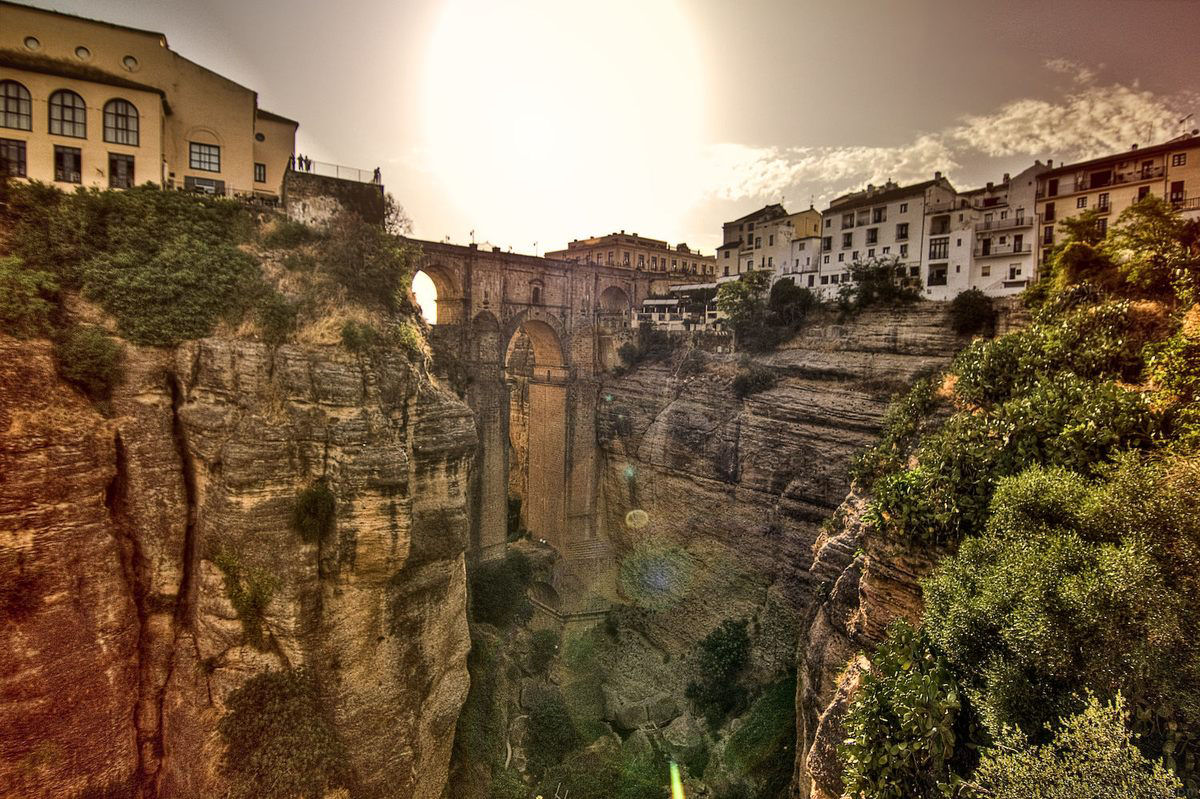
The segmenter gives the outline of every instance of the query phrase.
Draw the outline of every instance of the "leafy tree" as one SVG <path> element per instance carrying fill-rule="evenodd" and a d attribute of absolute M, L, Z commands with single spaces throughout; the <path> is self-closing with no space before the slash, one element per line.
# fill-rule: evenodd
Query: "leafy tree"
<path fill-rule="evenodd" d="M 1107 218 L 1099 210 L 1093 208 L 1071 217 L 1065 217 L 1059 220 L 1058 224 L 1061 230 L 1065 235 L 1064 241 L 1080 243 L 1094 247 L 1102 242 L 1105 237 L 1105 231 L 1101 222 Z"/>
<path fill-rule="evenodd" d="M 1160 198 L 1150 195 L 1122 212 L 1102 248 L 1116 263 L 1128 282 L 1141 289 L 1154 293 L 1168 293 L 1172 288 L 1188 304 L 1200 298 L 1200 254 L 1194 252 L 1195 228 L 1181 218 L 1178 212 Z"/>
<path fill-rule="evenodd" d="M 530 765 L 536 774 L 543 773 L 548 768 L 561 762 L 565 756 L 579 745 L 579 737 L 571 719 L 567 706 L 556 690 L 544 690 L 535 698 L 529 713 L 529 737 L 527 749 Z"/>
<path fill-rule="evenodd" d="M 529 657 L 529 670 L 536 675 L 541 675 L 546 673 L 558 650 L 560 641 L 558 633 L 550 629 L 534 631 L 531 641 Z"/>
<path fill-rule="evenodd" d="M 852 283 L 843 285 L 839 293 L 839 304 L 845 311 L 862 310 L 872 306 L 911 302 L 920 298 L 919 289 L 909 282 L 905 265 L 896 255 L 850 264 Z"/>
<path fill-rule="evenodd" d="M 993 799 L 1108 799 L 1113 796 L 1128 799 L 1174 799 L 1182 795 L 1182 784 L 1159 762 L 1145 758 L 1134 744 L 1127 726 L 1128 715 L 1123 698 L 1119 696 L 1110 704 L 1103 704 L 1092 695 L 1082 711 L 1064 719 L 1051 741 L 1041 746 L 1031 746 L 1026 736 L 1010 728 L 999 740 L 997 746 L 984 754 L 974 779 L 982 794 Z"/>
<path fill-rule="evenodd" d="M 762 322 L 766 306 L 765 294 L 770 282 L 770 272 L 763 270 L 756 270 L 743 275 L 740 280 L 727 282 L 719 286 L 716 300 L 718 309 L 727 316 L 728 322 L 737 337 L 741 338 Z"/>
<path fill-rule="evenodd" d="M 369 305 L 379 306 L 390 312 L 410 311 L 408 293 L 416 250 L 403 240 L 386 232 L 382 227 L 363 220 L 359 215 L 351 212 L 342 212 L 330 222 L 328 233 L 321 243 L 321 263 L 354 299 Z"/>
<path fill-rule="evenodd" d="M 769 309 L 781 323 L 793 328 L 801 323 L 816 303 L 816 297 L 809 289 L 797 286 L 791 278 L 784 278 L 775 282 L 771 289 L 768 304 Z"/>
<path fill-rule="evenodd" d="M 685 693 L 714 729 L 730 714 L 744 707 L 746 700 L 746 690 L 740 683 L 739 678 L 749 659 L 750 643 L 746 620 L 726 619 L 700 642 L 697 663 L 698 680 L 689 683 Z"/>
<path fill-rule="evenodd" d="M 511 550 L 504 559 L 482 563 L 468 575 L 471 592 L 471 612 L 476 621 L 502 627 L 525 621 L 532 615 L 532 606 L 527 597 L 526 591 L 532 578 L 532 566 L 527 556 L 517 550 Z"/>

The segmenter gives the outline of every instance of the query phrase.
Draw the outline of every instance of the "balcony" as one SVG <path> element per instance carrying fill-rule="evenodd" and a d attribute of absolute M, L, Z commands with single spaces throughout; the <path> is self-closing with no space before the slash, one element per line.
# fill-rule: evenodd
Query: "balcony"
<path fill-rule="evenodd" d="M 926 285 L 930 287 L 947 286 L 947 273 L 943 271 L 941 272 L 934 272 L 929 275 Z"/>
<path fill-rule="evenodd" d="M 1093 181 L 1090 176 L 1082 175 L 1076 178 L 1073 187 L 1060 185 L 1057 192 L 1051 196 L 1064 196 L 1083 191 L 1096 190 L 1112 186 L 1121 185 L 1163 178 L 1166 169 L 1162 166 L 1155 166 L 1122 173 L 1113 174 L 1108 180 Z M 1047 196 L 1046 189 L 1039 187 L 1036 193 L 1036 198 L 1041 199 Z"/>
<path fill-rule="evenodd" d="M 1195 211 L 1200 210 L 1200 196 L 1196 197 L 1188 197 L 1175 199 L 1171 199 L 1170 202 L 1173 208 L 1179 211 Z"/>
<path fill-rule="evenodd" d="M 1033 226 L 1036 222 L 1036 215 L 1029 215 L 1002 219 L 995 219 L 988 221 L 982 221 L 975 224 L 975 231 L 994 231 L 1027 227 Z"/>
<path fill-rule="evenodd" d="M 1018 246 L 1010 243 L 1002 245 L 992 245 L 986 253 L 982 244 L 977 244 L 974 249 L 974 256 L 984 258 L 989 257 L 1022 255 L 1032 253 L 1032 243 L 1023 243 Z"/>

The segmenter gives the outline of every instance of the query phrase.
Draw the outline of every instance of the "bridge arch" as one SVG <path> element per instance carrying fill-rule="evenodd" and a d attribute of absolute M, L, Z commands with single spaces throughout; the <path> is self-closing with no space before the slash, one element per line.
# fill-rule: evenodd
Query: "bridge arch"
<path fill-rule="evenodd" d="M 616 285 L 608 285 L 601 293 L 598 300 L 601 313 L 628 313 L 633 306 L 629 295 L 623 287 Z"/>
<path fill-rule="evenodd" d="M 432 284 L 435 292 L 434 302 L 437 308 L 430 323 L 440 325 L 461 323 L 464 313 L 464 291 L 457 270 L 439 262 L 428 262 L 422 264 L 414 275 L 414 289 L 419 275 L 425 275 Z"/>

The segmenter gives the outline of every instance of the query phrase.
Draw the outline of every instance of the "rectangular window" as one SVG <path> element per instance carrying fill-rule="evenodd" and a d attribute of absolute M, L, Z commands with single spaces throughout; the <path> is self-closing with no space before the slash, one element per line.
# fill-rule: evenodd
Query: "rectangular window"
<path fill-rule="evenodd" d="M 875 225 L 886 221 L 886 207 L 872 209 L 872 221 Z"/>
<path fill-rule="evenodd" d="M 1045 222 L 1051 222 L 1055 221 L 1055 203 L 1051 202 L 1045 204 L 1043 217 Z"/>
<path fill-rule="evenodd" d="M 19 177 L 26 177 L 26 143 L 20 140 L 0 139 L 0 176 Z"/>
<path fill-rule="evenodd" d="M 848 248 L 852 246 L 853 238 L 853 233 L 844 233 L 842 237 L 842 248 Z"/>
<path fill-rule="evenodd" d="M 820 285 L 829 285 L 829 275 L 820 275 Z"/>
<path fill-rule="evenodd" d="M 133 188 L 135 177 L 133 156 L 123 154 L 109 153 L 109 188 Z"/>
<path fill-rule="evenodd" d="M 823 258 L 823 264 L 829 264 L 830 262 L 830 256 L 828 255 L 824 255 Z"/>
<path fill-rule="evenodd" d="M 266 176 L 266 165 L 263 163 L 255 163 L 254 168 L 254 181 L 260 183 L 265 183 L 267 179 Z"/>
<path fill-rule="evenodd" d="M 1108 219 L 1103 217 L 1096 220 L 1097 226 L 1097 230 L 1100 236 L 1106 236 Z"/>
<path fill-rule="evenodd" d="M 1052 225 L 1046 225 L 1043 230 L 1043 244 L 1048 246 L 1054 244 L 1054 229 Z"/>
<path fill-rule="evenodd" d="M 189 167 L 196 170 L 214 172 L 221 172 L 220 146 L 216 145 L 205 144 L 196 142 L 189 142 Z"/>
<path fill-rule="evenodd" d="M 754 247 L 756 248 L 760 248 L 761 246 L 761 237 L 755 237 L 754 243 Z"/>
<path fill-rule="evenodd" d="M 824 224 L 825 228 L 830 228 L 832 223 L 832 219 L 831 218 L 828 218 L 824 219 Z"/>
<path fill-rule="evenodd" d="M 986 277 L 990 277 L 990 265 L 983 265 L 981 268 L 981 276 Z"/>
<path fill-rule="evenodd" d="M 875 248 L 869 248 L 867 251 L 867 257 L 870 258 L 874 258 L 875 256 Z"/>
<path fill-rule="evenodd" d="M 868 228 L 866 232 L 866 244 L 873 244 L 877 243 L 878 239 L 878 228 Z"/>
<path fill-rule="evenodd" d="M 899 252 L 900 257 L 905 258 L 908 256 L 908 244 L 901 244 Z"/>
<path fill-rule="evenodd" d="M 1086 208 L 1088 204 L 1088 199 L 1086 195 L 1077 198 L 1077 208 Z"/>
<path fill-rule="evenodd" d="M 774 238 L 773 234 L 768 236 L 768 246 L 773 246 L 774 244 Z"/>
<path fill-rule="evenodd" d="M 1177 153 L 1172 155 L 1171 164 L 1174 167 L 1185 166 L 1187 162 L 1187 153 Z"/>
<path fill-rule="evenodd" d="M 1098 198 L 1097 208 L 1102 211 L 1108 211 L 1110 199 L 1109 193 L 1101 193 Z"/>
<path fill-rule="evenodd" d="M 1185 198 L 1184 181 L 1171 181 L 1169 199 L 1171 203 L 1182 203 Z"/>
<path fill-rule="evenodd" d="M 810 274 L 808 277 L 807 284 L 810 288 L 814 286 L 814 281 L 815 275 Z"/>
<path fill-rule="evenodd" d="M 1012 264 L 1009 268 L 1009 279 L 1014 280 L 1020 277 L 1022 273 L 1022 268 L 1020 264 Z"/>
<path fill-rule="evenodd" d="M 902 213 L 906 213 L 908 210 L 908 203 L 901 203 L 899 208 L 899 212 Z"/>
<path fill-rule="evenodd" d="M 929 260 L 939 260 L 948 258 L 949 238 L 930 239 L 929 252 Z"/>
<path fill-rule="evenodd" d="M 855 262 L 859 261 L 859 251 L 855 250 L 852 254 L 852 261 Z"/>
<path fill-rule="evenodd" d="M 81 150 L 77 148 L 60 146 L 56 145 L 54 149 L 55 180 L 61 182 L 81 184 Z"/>
<path fill-rule="evenodd" d="M 890 253 L 890 246 L 886 246 L 882 248 L 882 254 L 886 255 Z"/>
<path fill-rule="evenodd" d="M 896 227 L 896 240 L 906 240 L 909 236 L 909 223 L 898 223 Z"/>
<path fill-rule="evenodd" d="M 841 251 L 838 255 L 838 262 L 844 262 L 845 258 L 845 253 Z"/>
<path fill-rule="evenodd" d="M 832 249 L 832 236 L 827 236 L 822 238 L 822 250 L 827 252 Z"/>
<path fill-rule="evenodd" d="M 766 264 L 768 268 L 773 268 L 773 256 L 768 256 L 767 260 L 767 264 Z"/>
<path fill-rule="evenodd" d="M 854 223 L 854 213 L 847 213 L 842 215 L 842 220 L 841 227 L 844 229 L 848 228 L 853 227 Z"/>

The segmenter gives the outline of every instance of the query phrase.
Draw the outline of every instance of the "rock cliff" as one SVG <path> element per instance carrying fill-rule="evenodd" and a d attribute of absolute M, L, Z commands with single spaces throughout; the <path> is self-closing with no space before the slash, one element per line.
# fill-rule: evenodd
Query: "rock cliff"
<path fill-rule="evenodd" d="M 751 673 L 760 684 L 796 667 L 800 774 L 820 710 L 832 699 L 836 679 L 857 649 L 851 630 L 868 637 L 906 602 L 901 574 L 864 574 L 856 536 L 833 523 L 821 528 L 848 495 L 850 460 L 876 437 L 889 398 L 923 372 L 943 366 L 964 341 L 949 329 L 944 304 L 925 303 L 894 310 L 870 310 L 841 323 L 828 311 L 810 320 L 800 334 L 775 352 L 752 360 L 776 373 L 775 386 L 739 401 L 729 386 L 744 356 L 709 354 L 700 373 L 683 376 L 673 362 L 644 365 L 605 384 L 598 427 L 605 464 L 602 480 L 605 526 L 613 540 L 619 571 L 619 601 L 638 609 L 623 616 L 634 634 L 622 637 L 662 654 L 651 685 L 636 672 L 609 674 L 611 690 L 624 704 L 665 703 L 652 692 L 666 690 L 680 709 L 689 706 L 683 695 L 696 642 L 726 618 L 748 618 L 754 644 Z M 863 586 L 877 586 L 885 612 L 854 615 Z M 852 498 L 836 522 L 852 517 L 857 501 Z"/>
<path fill-rule="evenodd" d="M 190 797 L 222 795 L 222 739 L 217 729 L 229 695 L 254 674 L 303 665 L 314 675 L 332 726 L 346 747 L 351 792 L 358 796 L 438 796 L 445 784 L 454 726 L 468 686 L 465 567 L 467 465 L 476 443 L 468 408 L 397 353 L 359 358 L 338 347 L 285 345 L 274 348 L 230 336 L 202 339 L 171 350 L 126 346 L 124 378 L 104 413 L 56 376 L 49 342 L 0 337 L 0 600 L 0 727 L 17 733 L 0 736 L 0 796 L 43 797 L 111 796 Z M 336 497 L 335 533 L 309 544 L 290 528 L 297 496 L 320 479 Z"/>

